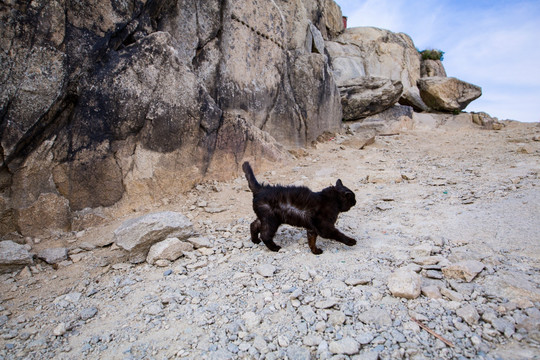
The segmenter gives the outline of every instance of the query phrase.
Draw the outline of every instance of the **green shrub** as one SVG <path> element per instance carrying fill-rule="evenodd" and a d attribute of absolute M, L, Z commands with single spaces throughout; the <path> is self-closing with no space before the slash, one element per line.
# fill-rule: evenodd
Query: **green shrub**
<path fill-rule="evenodd" d="M 427 49 L 420 52 L 421 56 L 422 54 L 422 59 L 425 60 L 429 59 L 432 60 L 440 60 L 442 61 L 444 57 L 444 52 L 440 50 L 432 49 Z"/>

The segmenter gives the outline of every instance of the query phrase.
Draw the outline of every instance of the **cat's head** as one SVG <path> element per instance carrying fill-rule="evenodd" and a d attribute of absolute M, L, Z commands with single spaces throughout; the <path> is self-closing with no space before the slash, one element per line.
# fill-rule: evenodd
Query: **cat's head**
<path fill-rule="evenodd" d="M 337 192 L 340 204 L 340 211 L 343 212 L 350 210 L 356 203 L 355 195 L 350 189 L 343 185 L 342 180 L 338 179 L 334 188 Z"/>

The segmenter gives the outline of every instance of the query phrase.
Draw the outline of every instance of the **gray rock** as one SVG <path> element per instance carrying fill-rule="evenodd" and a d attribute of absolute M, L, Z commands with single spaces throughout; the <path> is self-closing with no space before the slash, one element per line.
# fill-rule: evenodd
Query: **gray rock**
<path fill-rule="evenodd" d="M 403 86 L 399 80 L 391 80 L 386 78 L 370 77 L 360 77 L 344 81 L 339 87 L 341 98 L 341 102 L 343 109 L 343 120 L 357 120 L 383 111 L 394 105 L 398 100 L 403 90 Z"/>
<path fill-rule="evenodd" d="M 309 348 L 301 347 L 296 345 L 292 345 L 287 348 L 287 355 L 289 359 L 294 360 L 310 360 L 311 356 Z"/>
<path fill-rule="evenodd" d="M 56 264 L 68 259 L 68 249 L 66 248 L 48 248 L 38 252 L 37 257 L 45 261 L 50 264 Z"/>
<path fill-rule="evenodd" d="M 147 255 L 146 260 L 149 264 L 155 264 L 159 260 L 164 260 L 173 261 L 184 255 L 184 252 L 193 250 L 193 246 L 190 242 L 182 241 L 175 237 L 171 237 L 156 243 L 151 246 L 149 250 Z"/>
<path fill-rule="evenodd" d="M 462 318 L 463 318 L 466 323 L 467 321 L 467 324 L 472 325 L 477 324 L 478 321 L 480 317 L 475 307 L 471 305 L 464 305 L 456 310 L 456 314 Z"/>
<path fill-rule="evenodd" d="M 357 341 L 350 337 L 346 337 L 340 340 L 330 342 L 329 347 L 330 352 L 337 354 L 353 355 L 358 353 L 360 348 Z"/>
<path fill-rule="evenodd" d="M 373 324 L 377 324 L 379 326 L 384 327 L 392 325 L 392 320 L 390 314 L 386 309 L 379 307 L 374 307 L 362 312 L 358 315 L 358 319 L 365 324 L 369 325 Z"/>
<path fill-rule="evenodd" d="M 97 314 L 98 310 L 96 307 L 90 307 L 82 310 L 80 314 L 81 319 L 86 321 L 92 318 Z"/>
<path fill-rule="evenodd" d="M 146 258 L 149 250 L 152 245 L 169 237 L 175 237 L 181 240 L 189 237 L 193 232 L 192 225 L 188 218 L 181 214 L 176 212 L 166 211 L 168 212 L 153 213 L 125 221 L 114 233 L 114 240 L 116 244 L 123 249 L 128 251 L 130 262 L 135 263 L 143 262 Z"/>
<path fill-rule="evenodd" d="M 421 291 L 421 277 L 416 273 L 406 268 L 400 268 L 390 275 L 388 282 L 388 286 L 390 291 L 394 296 L 399 297 L 403 297 L 409 299 L 415 299 L 420 295 Z"/>
<path fill-rule="evenodd" d="M 339 302 L 335 299 L 324 299 L 326 300 L 321 300 L 316 302 L 315 305 L 316 308 L 321 309 L 328 309 L 334 307 Z"/>
<path fill-rule="evenodd" d="M 356 340 L 362 345 L 366 345 L 370 343 L 374 338 L 373 334 L 371 333 L 363 333 L 356 336 Z"/>
<path fill-rule="evenodd" d="M 299 307 L 298 311 L 299 311 L 302 317 L 308 324 L 313 325 L 315 322 L 317 317 L 311 306 L 307 305 L 304 305 Z"/>
<path fill-rule="evenodd" d="M 28 265 L 33 265 L 33 260 L 32 256 L 24 246 L 16 243 L 10 240 L 0 241 L 0 273 L 8 272 L 22 269 L 23 268 Z"/>

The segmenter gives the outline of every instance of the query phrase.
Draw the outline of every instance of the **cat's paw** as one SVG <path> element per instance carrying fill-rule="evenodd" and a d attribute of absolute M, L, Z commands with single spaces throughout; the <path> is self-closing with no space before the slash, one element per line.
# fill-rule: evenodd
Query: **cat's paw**
<path fill-rule="evenodd" d="M 281 248 L 280 246 L 276 245 L 268 248 L 270 249 L 270 250 L 274 252 L 278 252 Z"/>
<path fill-rule="evenodd" d="M 353 246 L 357 244 L 357 241 L 354 239 L 350 238 L 348 239 L 343 243 L 349 246 Z"/>
<path fill-rule="evenodd" d="M 311 249 L 312 253 L 316 255 L 319 255 L 323 253 L 323 250 L 322 250 L 318 248 L 314 248 L 316 249 Z"/>
<path fill-rule="evenodd" d="M 252 242 L 256 244 L 258 244 L 262 241 L 257 237 L 251 237 Z"/>

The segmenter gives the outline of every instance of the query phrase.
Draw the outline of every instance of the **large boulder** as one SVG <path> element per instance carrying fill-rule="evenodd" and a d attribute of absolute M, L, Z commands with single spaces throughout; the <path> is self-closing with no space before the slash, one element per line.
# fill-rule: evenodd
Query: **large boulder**
<path fill-rule="evenodd" d="M 387 109 L 396 103 L 402 93 L 403 87 L 399 80 L 391 80 L 386 78 L 370 77 L 365 76 L 352 79 L 343 82 L 339 87 L 341 95 L 341 103 L 343 107 L 343 120 L 357 120 L 380 112 Z"/>
<path fill-rule="evenodd" d="M 0 273 L 8 272 L 18 270 L 23 268 L 24 266 L 33 264 L 33 257 L 24 246 L 16 243 L 10 240 L 0 241 Z"/>
<path fill-rule="evenodd" d="M 418 80 L 418 87 L 420 90 L 420 94 L 424 102 L 432 109 L 445 112 L 449 112 L 460 111 L 466 108 L 468 104 L 482 95 L 482 91 L 481 87 L 474 85 L 452 77 L 426 77 Z"/>
<path fill-rule="evenodd" d="M 119 227 L 114 232 L 114 240 L 115 244 L 129 253 L 129 261 L 133 263 L 140 263 L 146 260 L 149 250 L 154 244 L 162 241 L 168 238 L 176 238 L 179 240 L 184 240 L 193 234 L 192 224 L 187 217 L 179 213 L 169 211 L 165 212 L 153 213 L 127 220 Z"/>
<path fill-rule="evenodd" d="M 173 196 L 205 178 L 229 178 L 238 174 L 243 159 L 256 159 L 259 164 L 287 159 L 289 155 L 283 146 L 306 146 L 324 132 L 340 130 L 342 116 L 339 93 L 326 55 L 325 44 L 343 30 L 340 7 L 332 0 L 298 0 L 271 2 L 200 0 L 111 1 L 89 0 L 84 3 L 55 0 L 37 0 L 29 3 L 9 1 L 0 8 L 0 61 L 6 69 L 0 76 L 0 234 L 14 230 L 16 221 L 26 210 L 44 207 L 43 193 L 66 199 L 69 214 L 89 208 L 115 208 L 115 216 L 122 215 L 147 203 Z M 61 224 L 52 224 L 55 228 L 69 229 L 62 214 Z M 26 221 L 18 227 L 28 229 Z"/>
<path fill-rule="evenodd" d="M 357 27 L 347 29 L 334 40 L 326 42 L 326 48 L 330 56 L 332 66 L 338 87 L 345 81 L 361 76 L 383 77 L 388 79 L 401 81 L 403 88 L 400 100 L 401 104 L 412 106 L 419 110 L 428 110 L 420 97 L 416 84 L 420 76 L 420 66 L 421 58 L 412 40 L 408 35 L 401 33 L 394 33 L 388 30 L 371 27 Z"/>

